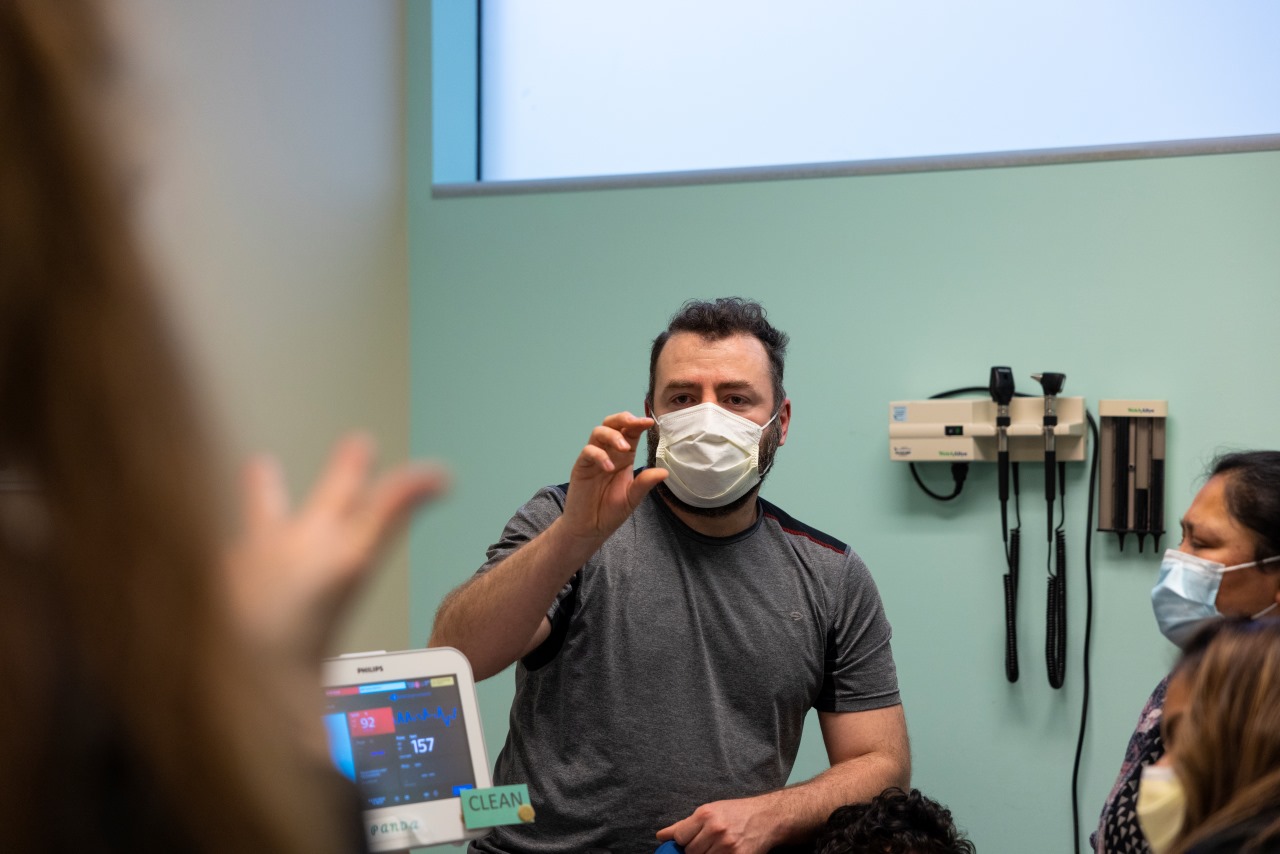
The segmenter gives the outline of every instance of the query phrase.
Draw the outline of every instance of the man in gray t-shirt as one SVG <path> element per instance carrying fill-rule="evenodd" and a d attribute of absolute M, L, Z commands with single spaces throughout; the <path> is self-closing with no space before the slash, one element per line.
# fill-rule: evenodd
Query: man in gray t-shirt
<path fill-rule="evenodd" d="M 884 613 L 874 583 L 861 560 L 843 543 L 804 525 L 758 497 L 759 484 L 787 435 L 792 407 L 781 386 L 786 336 L 770 325 L 756 303 L 729 299 L 687 303 L 653 345 L 645 419 L 619 412 L 594 429 L 566 484 L 541 490 L 514 516 L 478 574 L 444 600 L 430 642 L 466 652 L 479 679 L 519 662 L 509 735 L 494 772 L 497 783 L 528 782 L 537 822 L 493 831 L 472 849 L 497 854 L 602 850 L 620 854 L 649 854 L 661 839 L 674 839 L 691 853 L 759 852 L 808 838 L 835 807 L 909 784 L 909 752 Z M 806 783 L 783 789 L 794 761 L 805 714 L 816 707 L 831 768 Z M 649 466 L 633 471 L 636 443 L 649 431 Z"/>

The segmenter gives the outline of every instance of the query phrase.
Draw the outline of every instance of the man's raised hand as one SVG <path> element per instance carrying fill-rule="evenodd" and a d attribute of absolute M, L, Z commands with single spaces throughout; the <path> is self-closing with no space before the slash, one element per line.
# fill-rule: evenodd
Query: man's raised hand
<path fill-rule="evenodd" d="M 654 468 L 633 474 L 638 440 L 655 422 L 651 419 L 623 412 L 610 415 L 592 431 L 588 442 L 575 461 L 570 478 L 570 486 L 563 518 L 573 536 L 583 540 L 602 542 L 622 524 L 648 492 L 667 477 L 667 471 Z"/>

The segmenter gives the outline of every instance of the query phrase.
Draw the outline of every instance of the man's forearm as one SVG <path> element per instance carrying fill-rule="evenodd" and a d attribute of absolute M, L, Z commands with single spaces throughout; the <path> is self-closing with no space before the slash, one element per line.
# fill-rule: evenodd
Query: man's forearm
<path fill-rule="evenodd" d="M 908 757 L 887 751 L 869 754 L 843 761 L 805 782 L 763 795 L 756 799 L 759 807 L 774 823 L 779 835 L 775 844 L 806 842 L 836 808 L 848 804 L 868 801 L 890 786 L 910 787 L 910 763 Z"/>
<path fill-rule="evenodd" d="M 781 845 L 808 842 L 835 809 L 845 804 L 867 801 L 893 785 L 909 786 L 909 752 L 890 749 L 884 752 L 875 751 L 843 761 L 807 782 L 758 796 L 707 803 L 700 806 L 687 818 L 660 830 L 657 835 L 661 840 L 672 839 L 686 846 L 697 838 L 706 850 L 763 853 Z"/>
<path fill-rule="evenodd" d="M 472 579 L 449 595 L 438 610 L 428 645 L 455 647 L 467 655 L 478 681 L 500 672 L 528 651 L 537 634 L 548 609 L 561 589 L 600 545 L 566 534 L 558 518 L 550 527 L 487 572 Z"/>

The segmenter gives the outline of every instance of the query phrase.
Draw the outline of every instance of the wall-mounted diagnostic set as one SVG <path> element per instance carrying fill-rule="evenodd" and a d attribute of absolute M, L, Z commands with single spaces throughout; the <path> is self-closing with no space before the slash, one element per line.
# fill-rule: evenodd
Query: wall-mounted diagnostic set
<path fill-rule="evenodd" d="M 1017 462 L 1043 461 L 1046 445 L 1044 397 L 1013 396 L 1010 380 L 1010 400 L 1002 406 L 992 399 L 934 399 L 895 401 L 890 404 L 889 435 L 891 459 L 904 462 L 998 462 L 1000 442 L 1006 442 L 1009 461 Z M 1080 397 L 1055 397 L 1056 422 L 1052 431 L 1056 461 L 1084 461 L 1086 448 L 1085 435 L 1086 428 L 1084 399 Z M 997 425 L 997 409 L 1007 410 L 1007 424 Z"/>
<path fill-rule="evenodd" d="M 1098 502 L 1097 530 L 1117 533 L 1122 551 L 1126 535 L 1136 534 L 1140 553 L 1149 534 L 1155 551 L 1164 532 L 1164 497 L 1167 402 L 1147 400 L 1100 400 L 1101 429 L 1080 397 L 1061 397 L 1067 376 L 1048 371 L 1030 375 L 1039 387 L 1037 396 L 1017 393 L 1011 368 L 991 367 L 987 385 L 952 389 L 921 400 L 902 400 L 889 403 L 889 451 L 891 460 L 908 463 L 914 480 L 927 495 L 941 501 L 955 500 L 962 492 L 971 463 L 995 463 L 1005 566 L 1003 581 L 1006 638 L 1005 667 L 1009 682 L 1019 681 L 1016 623 L 1021 545 L 1019 464 L 1029 463 L 1043 465 L 1047 552 L 1046 644 L 1045 657 L 1049 685 L 1056 689 L 1064 685 L 1067 642 L 1065 499 L 1066 463 L 1086 461 L 1087 431 L 1094 433 L 1084 545 L 1085 613 L 1083 640 L 1083 686 L 1080 731 L 1072 780 L 1073 818 L 1079 831 L 1078 775 L 1088 713 L 1089 681 L 1088 665 L 1092 616 L 1092 537 L 1095 494 Z M 916 463 L 949 463 L 954 489 L 948 494 L 937 493 L 922 480 Z M 1010 498 L 1013 505 L 1013 524 L 1009 517 Z"/>
<path fill-rule="evenodd" d="M 1033 396 L 1016 393 L 1013 371 L 1006 366 L 991 367 L 987 386 L 957 389 L 922 400 L 893 401 L 890 405 L 889 439 L 891 460 L 912 463 L 912 472 L 922 489 L 938 500 L 951 500 L 960 494 L 970 462 L 996 463 L 1005 569 L 1004 586 L 1006 641 L 1005 666 L 1009 682 L 1020 679 L 1016 631 L 1021 545 L 1021 518 L 1019 496 L 1019 463 L 1041 463 L 1044 471 L 1044 492 L 1046 504 L 1047 579 L 1046 620 L 1046 661 L 1050 686 L 1061 687 L 1065 678 L 1066 630 L 1065 467 L 1068 462 L 1083 462 L 1086 457 L 1087 414 L 1083 397 L 1060 397 L 1066 380 L 1065 374 L 1054 372 L 1031 374 L 1042 394 Z M 951 462 L 954 490 L 950 495 L 937 495 L 921 481 L 914 463 Z M 1009 504 L 1012 496 L 1015 522 L 1010 527 Z M 985 397 L 953 399 L 965 394 L 981 394 Z M 1055 502 L 1060 515 L 1055 520 Z"/>
<path fill-rule="evenodd" d="M 1041 394 L 1033 396 L 1016 392 L 1011 368 L 999 366 L 990 369 L 988 384 L 945 391 L 927 399 L 891 401 L 889 412 L 889 451 L 891 460 L 910 463 L 912 474 L 923 491 L 937 500 L 950 501 L 961 494 L 970 463 L 994 463 L 998 466 L 997 483 L 1006 570 L 1003 580 L 1006 609 L 1006 676 L 1015 683 L 1019 676 L 1015 623 L 1021 548 L 1021 516 L 1019 504 L 1019 463 L 1038 463 L 1043 466 L 1048 558 L 1046 658 L 1050 685 L 1060 687 L 1065 676 L 1066 620 L 1065 463 L 1086 461 L 1087 431 L 1092 427 L 1096 438 L 1093 471 L 1097 481 L 1098 531 L 1117 533 L 1121 550 L 1127 534 L 1135 534 L 1141 552 L 1149 535 L 1155 550 L 1164 531 L 1164 468 L 1168 406 L 1164 400 L 1100 400 L 1100 430 L 1080 397 L 1061 397 L 1066 378 L 1061 372 L 1032 373 Z M 937 494 L 923 482 L 914 464 L 950 462 L 954 488 L 950 494 Z M 1015 521 L 1011 527 L 1008 509 L 1012 497 Z M 1093 483 L 1088 516 L 1092 517 Z M 1086 552 L 1086 574 L 1091 558 Z"/>

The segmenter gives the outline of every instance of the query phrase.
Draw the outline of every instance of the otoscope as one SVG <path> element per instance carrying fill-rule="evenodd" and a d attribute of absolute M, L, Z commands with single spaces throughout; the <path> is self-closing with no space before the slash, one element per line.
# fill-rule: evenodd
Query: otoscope
<path fill-rule="evenodd" d="M 1065 380 L 1065 374 L 1046 372 L 1032 375 L 1032 378 L 1041 384 L 1044 394 L 1044 414 L 1043 419 L 1045 474 L 1045 495 L 1048 509 L 1047 520 L 1049 540 L 1052 541 L 1054 528 L 1053 515 L 1053 508 L 1055 497 L 1056 454 L 1055 431 L 1058 421 L 1056 413 L 1056 397 L 1062 390 Z"/>
<path fill-rule="evenodd" d="M 1016 632 L 1016 611 L 1019 553 L 1019 531 L 1015 530 L 1011 543 L 1008 527 L 1008 508 L 1010 473 L 1010 462 L 1008 444 L 1008 429 L 1011 423 L 1010 404 L 1015 392 L 1013 374 L 1009 367 L 992 367 L 990 373 L 989 392 L 997 408 L 996 426 L 997 430 L 998 489 L 1000 503 L 1002 538 L 1006 554 L 1007 573 L 1003 576 L 1006 611 L 1006 675 L 1009 682 L 1016 682 L 1019 677 Z"/>
<path fill-rule="evenodd" d="M 1047 537 L 1050 548 L 1049 562 L 1056 554 L 1057 560 L 1056 574 L 1050 565 L 1048 583 L 1046 639 L 1046 661 L 1050 686 L 1056 689 L 1062 687 L 1065 675 L 1066 645 L 1066 569 L 1065 536 L 1058 526 L 1055 549 L 1054 505 L 1055 497 L 1055 478 L 1058 474 L 1056 458 L 1055 429 L 1057 424 L 1056 397 L 1062 390 L 1065 380 L 1065 374 L 1047 372 L 1031 375 L 1042 387 L 1044 394 L 1044 414 L 1043 418 L 1045 471 L 1045 492 L 1047 508 Z M 1062 477 L 1063 511 L 1065 519 L 1065 472 Z"/>

